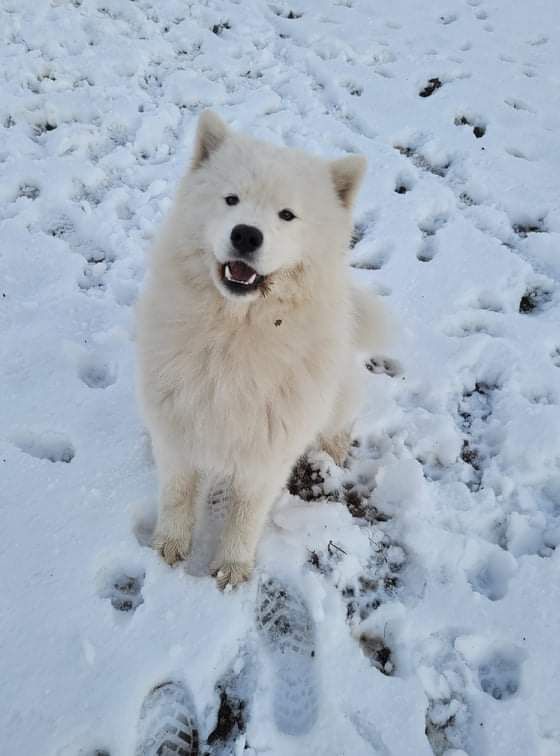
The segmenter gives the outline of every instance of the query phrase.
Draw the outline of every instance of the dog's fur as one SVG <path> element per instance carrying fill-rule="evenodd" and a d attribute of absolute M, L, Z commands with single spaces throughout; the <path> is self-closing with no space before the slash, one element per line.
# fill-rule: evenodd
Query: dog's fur
<path fill-rule="evenodd" d="M 169 564 L 188 556 L 193 525 L 195 497 L 202 475 L 210 473 L 231 481 L 232 504 L 212 567 L 221 587 L 247 580 L 252 570 L 257 545 L 268 511 L 285 484 L 296 459 L 316 443 L 340 465 L 348 452 L 351 425 L 361 400 L 361 381 L 366 372 L 356 359 L 357 352 L 372 348 L 381 332 L 382 312 L 371 294 L 352 286 L 347 258 L 352 226 L 351 207 L 366 166 L 364 158 L 352 156 L 328 162 L 296 150 L 275 147 L 233 132 L 214 114 L 208 111 L 200 116 L 192 165 L 179 188 L 176 200 L 152 255 L 148 281 L 138 306 L 138 340 L 140 400 L 151 437 L 160 480 L 160 509 L 154 544 Z M 220 274 L 224 263 L 236 255 L 229 238 L 233 226 L 242 223 L 258 227 L 265 239 L 252 265 L 265 278 L 257 289 L 237 297 L 227 289 Z M 286 207 L 297 216 L 288 222 L 277 215 Z M 240 203 L 229 207 L 223 198 L 234 193 Z"/>

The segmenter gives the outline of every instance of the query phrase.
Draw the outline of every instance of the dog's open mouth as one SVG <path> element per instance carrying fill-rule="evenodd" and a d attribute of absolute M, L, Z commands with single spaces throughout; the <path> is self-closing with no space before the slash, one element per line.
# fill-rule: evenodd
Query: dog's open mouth
<path fill-rule="evenodd" d="M 236 260 L 231 260 L 221 266 L 220 272 L 222 281 L 228 290 L 236 294 L 245 294 L 253 291 L 259 288 L 265 280 L 265 277 L 259 274 L 251 267 L 242 261 Z"/>

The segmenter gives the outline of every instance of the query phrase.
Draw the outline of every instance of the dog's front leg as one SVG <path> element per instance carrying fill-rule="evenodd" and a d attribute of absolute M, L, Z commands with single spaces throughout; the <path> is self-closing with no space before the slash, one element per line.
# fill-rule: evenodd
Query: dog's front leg
<path fill-rule="evenodd" d="M 171 565 L 186 558 L 190 549 L 192 532 L 194 524 L 194 507 L 198 476 L 196 471 L 185 472 L 172 469 L 160 470 L 160 497 L 158 521 L 153 542 L 154 548 L 159 551 L 166 562 Z"/>
<path fill-rule="evenodd" d="M 280 492 L 284 481 L 276 480 L 277 485 L 271 485 L 270 481 L 264 484 L 241 482 L 234 478 L 231 505 L 225 524 L 219 548 L 211 566 L 211 572 L 216 578 L 218 586 L 222 591 L 228 586 L 235 586 L 249 579 L 253 569 L 256 549 L 268 514 L 276 497 Z"/>

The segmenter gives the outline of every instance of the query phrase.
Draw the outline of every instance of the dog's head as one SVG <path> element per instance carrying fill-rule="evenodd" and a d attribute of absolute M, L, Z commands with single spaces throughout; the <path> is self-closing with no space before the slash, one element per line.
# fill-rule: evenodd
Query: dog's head
<path fill-rule="evenodd" d="M 215 113 L 207 111 L 200 115 L 191 170 L 185 180 L 180 196 L 180 211 L 184 207 L 188 235 L 203 255 L 217 289 L 226 297 L 254 299 L 316 256 L 323 257 L 322 263 L 328 264 L 328 252 L 335 249 L 337 255 L 347 248 L 351 230 L 351 206 L 365 170 L 366 160 L 359 156 L 351 156 L 328 162 L 296 150 L 276 147 L 231 131 Z"/>

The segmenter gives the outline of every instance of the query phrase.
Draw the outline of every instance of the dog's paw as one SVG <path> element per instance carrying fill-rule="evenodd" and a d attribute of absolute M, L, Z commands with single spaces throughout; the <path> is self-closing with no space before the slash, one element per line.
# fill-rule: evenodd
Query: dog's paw
<path fill-rule="evenodd" d="M 339 467 L 343 467 L 348 457 L 349 445 L 341 447 L 330 446 L 327 448 L 323 448 L 331 457 L 335 463 Z"/>
<path fill-rule="evenodd" d="M 171 537 L 166 534 L 156 532 L 153 542 L 153 547 L 161 555 L 165 562 L 171 566 L 178 562 L 186 559 L 190 549 L 190 538 L 187 543 L 183 538 Z"/>
<path fill-rule="evenodd" d="M 320 436 L 320 446 L 321 450 L 326 452 L 333 460 L 338 467 L 343 467 L 349 453 L 351 446 L 351 436 L 349 432 L 344 431 L 330 437 Z"/>
<path fill-rule="evenodd" d="M 216 579 L 218 588 L 223 591 L 229 587 L 234 588 L 240 584 L 247 581 L 250 577 L 254 566 L 249 562 L 218 561 L 212 564 L 211 569 L 211 573 Z"/>

